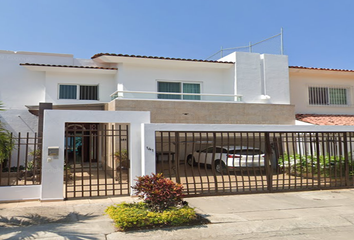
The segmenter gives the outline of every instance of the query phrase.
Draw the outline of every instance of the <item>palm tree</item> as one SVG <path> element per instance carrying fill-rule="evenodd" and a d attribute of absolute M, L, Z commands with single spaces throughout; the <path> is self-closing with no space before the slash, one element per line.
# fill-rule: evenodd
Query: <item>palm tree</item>
<path fill-rule="evenodd" d="M 10 132 L 8 130 L 7 131 L 0 120 L 0 163 L 1 163 L 6 159 L 8 159 L 14 147 L 14 142 L 12 141 L 12 137 Z M 0 102 L 0 111 L 5 111 L 4 107 L 2 102 Z"/>

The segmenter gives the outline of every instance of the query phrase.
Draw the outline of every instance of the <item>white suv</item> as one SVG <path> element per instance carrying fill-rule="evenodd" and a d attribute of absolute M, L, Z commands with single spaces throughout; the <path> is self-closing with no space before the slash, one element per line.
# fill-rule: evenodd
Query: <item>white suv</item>
<path fill-rule="evenodd" d="M 251 167 L 249 168 L 260 167 L 265 167 L 265 155 L 260 149 L 251 147 L 241 146 L 214 146 L 205 149 L 199 150 L 194 152 L 187 157 L 187 161 L 190 166 L 194 166 L 198 164 L 198 163 L 210 165 L 215 164 L 215 170 L 219 173 L 225 172 L 226 166 L 230 169 L 239 168 L 244 168 Z"/>

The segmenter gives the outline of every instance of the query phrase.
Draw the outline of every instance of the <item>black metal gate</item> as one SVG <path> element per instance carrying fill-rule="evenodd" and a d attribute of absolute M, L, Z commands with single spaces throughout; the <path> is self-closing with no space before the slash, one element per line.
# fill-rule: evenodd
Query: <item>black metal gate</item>
<path fill-rule="evenodd" d="M 184 185 L 186 195 L 204 195 L 250 193 L 341 188 L 354 187 L 354 159 L 353 155 L 354 143 L 354 133 L 321 132 L 195 132 L 156 132 L 156 147 L 157 151 L 156 164 L 156 171 L 164 174 L 164 176 Z"/>
<path fill-rule="evenodd" d="M 128 156 L 129 156 L 128 135 L 128 125 L 120 124 L 77 123 L 66 123 L 65 134 L 65 160 L 64 171 L 65 199 L 79 197 L 107 196 L 120 195 L 130 195 L 129 172 L 130 162 Z"/>

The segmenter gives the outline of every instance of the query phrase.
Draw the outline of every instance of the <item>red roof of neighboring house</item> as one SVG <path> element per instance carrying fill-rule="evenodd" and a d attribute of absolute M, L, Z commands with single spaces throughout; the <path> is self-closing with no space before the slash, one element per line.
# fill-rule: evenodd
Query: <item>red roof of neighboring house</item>
<path fill-rule="evenodd" d="M 354 126 L 354 115 L 334 115 L 314 114 L 296 114 L 296 119 L 300 121 L 306 122 L 311 124 L 320 125 L 350 125 Z"/>
<path fill-rule="evenodd" d="M 340 69 L 323 68 L 321 68 L 308 67 L 298 66 L 289 66 L 289 68 L 305 69 L 318 70 L 336 71 L 349 72 L 354 72 L 354 70 Z"/>
<path fill-rule="evenodd" d="M 53 67 L 58 67 L 75 68 L 79 68 L 92 69 L 96 69 L 113 70 L 117 70 L 117 68 L 107 68 L 103 67 L 87 66 L 81 66 L 65 65 L 57 65 L 43 64 L 27 63 L 20 63 L 21 66 L 36 66 Z"/>
<path fill-rule="evenodd" d="M 103 56 L 113 56 L 124 57 L 143 58 L 153 59 L 172 60 L 186 61 L 199 62 L 218 63 L 224 63 L 233 64 L 233 62 L 218 61 L 210 60 L 193 59 L 175 58 L 164 57 L 150 56 L 133 55 L 123 54 L 105 53 L 98 53 L 91 57 L 92 59 Z"/>

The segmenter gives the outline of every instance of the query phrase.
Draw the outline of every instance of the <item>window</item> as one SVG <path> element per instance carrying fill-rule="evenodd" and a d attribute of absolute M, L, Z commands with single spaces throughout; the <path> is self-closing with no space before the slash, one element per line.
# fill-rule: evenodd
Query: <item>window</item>
<path fill-rule="evenodd" d="M 193 83 L 173 82 L 158 82 L 158 92 L 173 93 L 200 93 L 200 84 L 198 83 Z M 198 95 L 188 95 L 162 94 L 158 94 L 158 98 L 161 99 L 179 99 L 183 98 L 185 100 L 200 100 L 200 96 Z"/>
<path fill-rule="evenodd" d="M 77 99 L 77 86 L 75 85 L 60 85 L 59 94 L 59 99 Z"/>
<path fill-rule="evenodd" d="M 98 100 L 98 86 L 80 86 L 80 100 Z"/>
<path fill-rule="evenodd" d="M 75 85 L 74 85 L 59 85 L 59 99 L 70 99 L 89 100 L 98 100 L 98 86 Z"/>
<path fill-rule="evenodd" d="M 348 105 L 348 90 L 347 88 L 327 87 L 310 87 L 308 88 L 309 94 L 309 104 L 312 105 Z"/>

